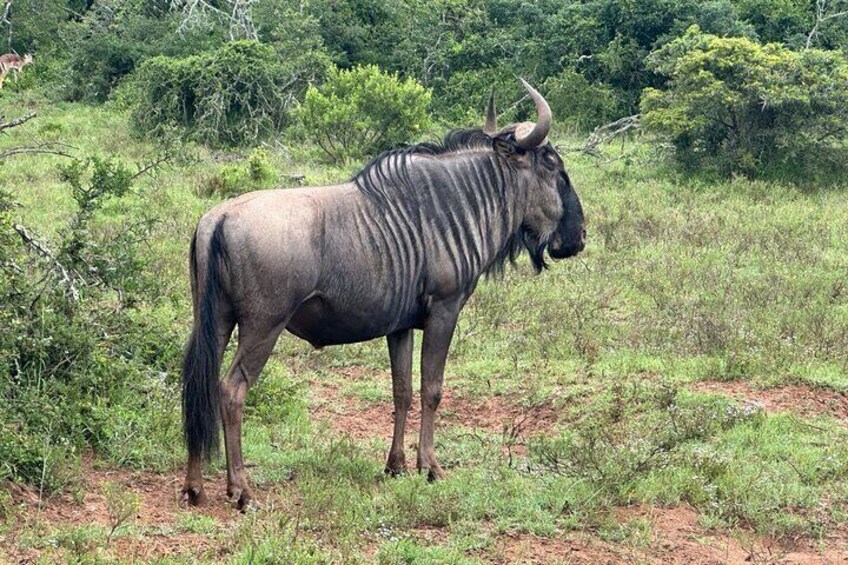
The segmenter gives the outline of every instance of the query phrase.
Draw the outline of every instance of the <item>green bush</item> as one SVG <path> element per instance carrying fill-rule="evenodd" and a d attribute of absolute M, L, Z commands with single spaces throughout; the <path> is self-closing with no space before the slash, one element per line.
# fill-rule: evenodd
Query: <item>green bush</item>
<path fill-rule="evenodd" d="M 289 124 L 292 103 L 309 79 L 321 73 L 320 60 L 300 59 L 289 61 L 279 56 L 273 47 L 255 42 L 240 41 L 229 43 L 214 51 L 183 58 L 155 57 L 144 62 L 132 78 L 123 96 L 131 108 L 131 124 L 138 133 L 157 136 L 177 126 L 189 138 L 216 146 L 245 144 L 268 138 Z"/>
<path fill-rule="evenodd" d="M 431 92 L 412 79 L 401 80 L 395 75 L 381 72 L 378 67 L 369 65 L 347 71 L 331 68 L 326 81 L 319 87 L 310 86 L 303 103 L 297 111 L 300 124 L 305 135 L 320 146 L 333 161 L 340 162 L 350 159 L 359 159 L 413 140 L 424 131 L 429 124 L 428 106 L 431 98 Z"/>
<path fill-rule="evenodd" d="M 225 197 L 232 197 L 248 192 L 263 189 L 270 188 L 276 180 L 276 175 L 268 155 L 264 150 L 257 148 L 251 154 L 245 163 L 234 163 L 225 165 L 216 173 L 204 178 L 197 187 L 197 196 L 206 197 L 214 196 Z"/>
<path fill-rule="evenodd" d="M 511 122 L 536 119 L 532 114 L 522 113 L 533 105 L 510 104 L 527 95 L 515 77 L 514 70 L 500 66 L 482 69 L 457 70 L 444 79 L 435 80 L 433 88 L 434 94 L 433 112 L 437 120 L 453 127 L 475 126 L 480 127 L 483 123 L 483 114 L 490 93 L 494 88 L 497 107 L 499 124 L 507 124 Z"/>
<path fill-rule="evenodd" d="M 694 25 L 682 36 L 652 54 L 649 63 L 652 69 L 670 78 L 667 89 L 645 89 L 641 104 L 645 125 L 671 143 L 677 162 L 689 169 L 706 169 L 723 174 L 739 173 L 751 176 L 780 176 L 802 178 L 825 173 L 832 167 L 836 171 L 846 158 L 843 140 L 848 109 L 848 60 L 839 52 L 812 49 L 797 53 L 777 44 L 760 45 L 746 38 L 725 38 L 703 33 Z"/>
<path fill-rule="evenodd" d="M 155 2 L 122 2 L 88 2 L 89 6 L 78 6 L 74 12 L 65 12 L 63 7 L 56 10 L 68 20 L 50 31 L 54 37 L 40 41 L 39 54 L 44 52 L 43 60 L 54 60 L 61 63 L 61 69 L 54 70 L 54 81 L 61 84 L 61 94 L 65 99 L 101 103 L 108 99 L 123 80 L 143 61 L 157 55 L 180 56 L 199 52 L 223 42 L 223 34 L 209 30 L 201 33 L 187 30 L 178 34 L 179 20 L 177 14 L 154 8 Z M 67 18 L 72 13 L 77 17 Z M 44 2 L 49 0 L 27 0 Z"/>
<path fill-rule="evenodd" d="M 71 188 L 78 209 L 65 227 L 59 229 L 58 241 L 45 241 L 14 221 L 15 206 L 9 194 L 0 192 L 0 328 L 0 414 L 0 480 L 7 478 L 42 486 L 48 491 L 62 486 L 69 480 L 67 463 L 89 446 L 108 459 L 141 464 L 151 462 L 150 451 L 143 453 L 143 447 L 154 441 L 177 442 L 178 387 L 176 382 L 166 380 L 165 375 L 176 374 L 181 341 L 172 323 L 157 313 L 160 290 L 151 276 L 143 250 L 153 224 L 147 219 L 107 219 L 102 207 L 112 206 L 130 191 L 134 177 L 123 164 L 107 159 L 91 158 L 62 167 L 59 175 Z"/>
<path fill-rule="evenodd" d="M 102 35 L 87 39 L 85 56 L 73 57 L 68 64 L 67 89 L 65 96 L 70 100 L 80 100 L 95 103 L 103 103 L 121 78 L 130 73 L 141 60 L 152 55 L 148 46 L 140 41 L 136 42 L 127 41 L 126 38 L 109 35 Z"/>

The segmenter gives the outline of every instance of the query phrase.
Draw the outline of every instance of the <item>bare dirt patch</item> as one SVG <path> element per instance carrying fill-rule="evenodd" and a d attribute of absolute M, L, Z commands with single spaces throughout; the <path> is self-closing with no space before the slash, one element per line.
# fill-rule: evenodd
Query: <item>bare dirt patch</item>
<path fill-rule="evenodd" d="M 510 564 L 539 564 L 562 563 L 606 565 L 632 562 L 632 555 L 624 548 L 615 548 L 589 535 L 575 534 L 560 538 L 543 538 L 527 534 L 509 534 L 500 538 L 491 557 L 495 563 Z"/>
<path fill-rule="evenodd" d="M 830 390 L 815 388 L 803 385 L 789 385 L 768 389 L 760 389 L 752 388 L 746 381 L 704 381 L 689 385 L 692 390 L 716 394 L 722 394 L 743 402 L 761 404 L 766 411 L 773 412 L 791 412 L 805 417 L 828 416 L 838 419 L 848 420 L 848 398 L 845 394 Z"/>
<path fill-rule="evenodd" d="M 524 406 L 519 397 L 491 396 L 475 399 L 459 394 L 447 385 L 443 390 L 442 398 L 437 418 L 441 424 L 454 425 L 494 433 L 501 433 L 507 428 L 520 427 L 523 432 L 529 434 L 550 430 L 559 420 L 558 411 L 550 404 Z M 312 397 L 311 416 L 317 420 L 326 420 L 335 431 L 348 434 L 356 439 L 392 439 L 393 407 L 391 393 L 387 392 L 385 399 L 367 402 L 345 396 L 340 386 L 334 382 L 312 380 L 309 385 Z M 361 367 L 349 367 L 335 371 L 347 382 L 380 378 L 390 391 L 391 375 L 386 371 L 377 371 Z M 416 432 L 420 426 L 420 403 L 416 393 L 407 420 L 407 433 Z"/>
<path fill-rule="evenodd" d="M 819 549 L 810 541 L 779 541 L 743 532 L 732 534 L 706 531 L 698 525 L 697 512 L 689 506 L 667 507 L 636 506 L 613 509 L 612 515 L 615 521 L 622 523 L 638 519 L 650 523 L 650 532 L 647 539 L 615 543 L 605 541 L 593 532 L 578 532 L 557 538 L 542 538 L 526 534 L 505 535 L 498 540 L 494 553 L 495 560 L 500 563 L 533 563 L 618 564 L 622 563 L 689 564 L 707 565 L 718 564 L 774 563 L 791 564 L 832 564 L 848 562 L 848 544 L 844 537 L 826 540 L 827 549 Z"/>
<path fill-rule="evenodd" d="M 6 487 L 11 492 L 13 504 L 23 506 L 24 510 L 18 513 L 16 528 L 8 540 L 9 559 L 14 563 L 29 563 L 37 560 L 41 552 L 39 548 L 21 549 L 16 538 L 25 531 L 47 534 L 51 531 L 86 526 L 99 526 L 109 531 L 111 524 L 104 487 L 109 483 L 120 484 L 124 491 L 139 496 L 139 511 L 125 523 L 145 530 L 143 538 L 121 535 L 119 530 L 109 548 L 111 554 L 121 560 L 142 561 L 177 555 L 203 556 L 216 551 L 216 541 L 209 536 L 183 531 L 178 520 L 191 512 L 211 516 L 218 524 L 225 524 L 239 520 L 239 515 L 225 498 L 226 478 L 224 473 L 206 478 L 208 504 L 202 508 L 182 509 L 178 503 L 183 476 L 181 471 L 162 474 L 115 469 L 96 469 L 88 459 L 83 464 L 82 483 L 71 492 L 49 497 L 40 498 L 37 492 L 19 487 Z"/>

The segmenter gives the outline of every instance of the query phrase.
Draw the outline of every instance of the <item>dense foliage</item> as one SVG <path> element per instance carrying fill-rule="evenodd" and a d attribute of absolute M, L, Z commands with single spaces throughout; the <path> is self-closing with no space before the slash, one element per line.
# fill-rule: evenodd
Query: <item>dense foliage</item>
<path fill-rule="evenodd" d="M 837 164 L 845 162 L 844 134 L 848 121 L 848 60 L 838 52 L 817 50 L 792 51 L 779 44 L 760 45 L 746 38 L 723 38 L 703 33 L 694 26 L 682 36 L 654 53 L 649 60 L 650 67 L 671 80 L 665 90 L 646 89 L 642 102 L 645 123 L 668 138 L 674 144 L 676 158 L 691 169 L 709 167 L 725 173 L 740 172 L 753 176 L 777 169 L 813 172 L 832 159 Z"/>
<path fill-rule="evenodd" d="M 340 81 L 338 70 L 375 67 L 396 75 L 402 84 L 412 79 L 433 93 L 428 111 L 435 120 L 453 127 L 477 124 L 490 88 L 497 89 L 502 122 L 531 118 L 528 106 L 514 103 L 525 96 L 514 76 L 520 76 L 541 87 L 552 102 L 558 127 L 586 131 L 645 109 L 652 114 L 646 126 L 684 143 L 657 114 L 659 92 L 672 88 L 665 100 L 680 96 L 683 79 L 664 62 L 692 38 L 684 32 L 695 24 L 703 33 L 747 48 L 757 66 L 757 53 L 771 43 L 783 45 L 780 57 L 795 57 L 804 74 L 826 73 L 848 45 L 847 1 L 771 0 L 762 3 L 745 0 L 638 0 L 588 0 L 583 2 L 483 0 L 351 0 L 311 0 L 285 4 L 271 0 L 203 2 L 188 0 L 144 2 L 140 0 L 17 0 L 0 32 L 11 26 L 11 45 L 19 51 L 37 50 L 37 77 L 62 98 L 100 102 L 115 96 L 116 88 L 132 77 L 120 98 L 131 101 L 135 128 L 148 135 L 174 129 L 192 139 L 215 145 L 252 144 L 287 131 L 320 140 L 335 160 L 368 155 L 419 132 L 429 119 L 424 117 L 404 135 L 387 135 L 381 144 L 342 130 L 372 128 L 361 119 L 360 94 L 323 83 Z M 800 150 L 783 139 L 783 157 L 761 155 L 762 148 L 775 141 L 755 134 L 729 135 L 743 145 L 756 138 L 759 145 L 741 148 L 722 167 L 677 151 L 678 160 L 692 166 L 737 170 L 775 162 Z M 799 128 L 806 141 L 819 138 L 828 120 L 811 119 L 809 112 L 823 103 L 832 108 L 836 101 L 822 91 L 809 101 L 781 102 L 781 109 L 764 113 L 761 123 L 779 112 L 783 128 Z M 686 136 L 693 145 L 719 147 L 715 134 L 694 123 Z M 327 132 L 330 121 L 346 125 L 332 133 L 348 137 L 341 150 L 328 147 Z M 746 90 L 755 100 L 758 87 L 738 72 L 728 90 Z M 295 102 L 305 105 L 299 124 L 316 129 L 289 128 Z M 329 91 L 334 91 L 332 117 L 324 111 Z M 721 49 L 707 49 L 706 56 L 719 57 Z M 803 114 L 787 121 L 785 117 L 796 110 Z"/>

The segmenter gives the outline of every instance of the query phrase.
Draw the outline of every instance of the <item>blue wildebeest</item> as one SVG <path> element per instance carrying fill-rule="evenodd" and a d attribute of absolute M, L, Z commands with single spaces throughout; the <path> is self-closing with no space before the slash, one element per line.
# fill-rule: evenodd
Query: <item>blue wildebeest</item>
<path fill-rule="evenodd" d="M 373 160 L 349 182 L 333 186 L 252 192 L 223 203 L 202 217 L 196 229 L 190 252 L 194 323 L 183 366 L 183 413 L 188 462 L 182 500 L 193 505 L 205 501 L 201 472 L 203 460 L 218 449 L 219 414 L 224 428 L 229 496 L 240 509 L 251 500 L 241 449 L 242 408 L 249 387 L 256 381 L 283 329 L 318 347 L 387 337 L 393 385 L 394 433 L 385 471 L 394 474 L 405 471 L 404 438 L 405 422 L 412 398 L 413 329 L 423 329 L 421 365 L 421 423 L 416 466 L 433 480 L 445 476 L 434 453 L 434 416 L 440 401 L 446 357 L 459 314 L 482 274 L 500 269 L 526 248 L 537 272 L 545 268 L 545 250 L 554 260 L 577 255 L 585 246 L 583 209 L 556 150 L 546 141 L 553 116 L 544 98 L 524 81 L 537 109 L 537 123 L 518 123 L 497 131 L 491 97 L 485 128 L 451 132 L 441 144 L 425 144 L 388 152 Z M 238 324 L 238 348 L 224 380 L 218 377 L 224 349 Z"/>

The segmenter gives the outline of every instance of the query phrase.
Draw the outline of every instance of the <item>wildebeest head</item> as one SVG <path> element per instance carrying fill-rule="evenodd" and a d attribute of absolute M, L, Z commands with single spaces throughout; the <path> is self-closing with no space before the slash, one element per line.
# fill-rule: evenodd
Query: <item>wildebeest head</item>
<path fill-rule="evenodd" d="M 549 106 L 542 95 L 522 79 L 522 83 L 536 104 L 537 112 L 537 122 L 524 122 L 510 125 L 498 131 L 496 123 L 493 96 L 490 96 L 486 122 L 483 131 L 493 138 L 493 148 L 501 157 L 509 161 L 519 173 L 527 189 L 528 196 L 523 225 L 524 243 L 536 268 L 541 269 L 545 267 L 544 253 L 545 249 L 553 259 L 560 259 L 574 256 L 584 249 L 586 236 L 585 221 L 580 200 L 570 181 L 561 158 L 547 138 L 552 120 L 552 114 Z"/>

